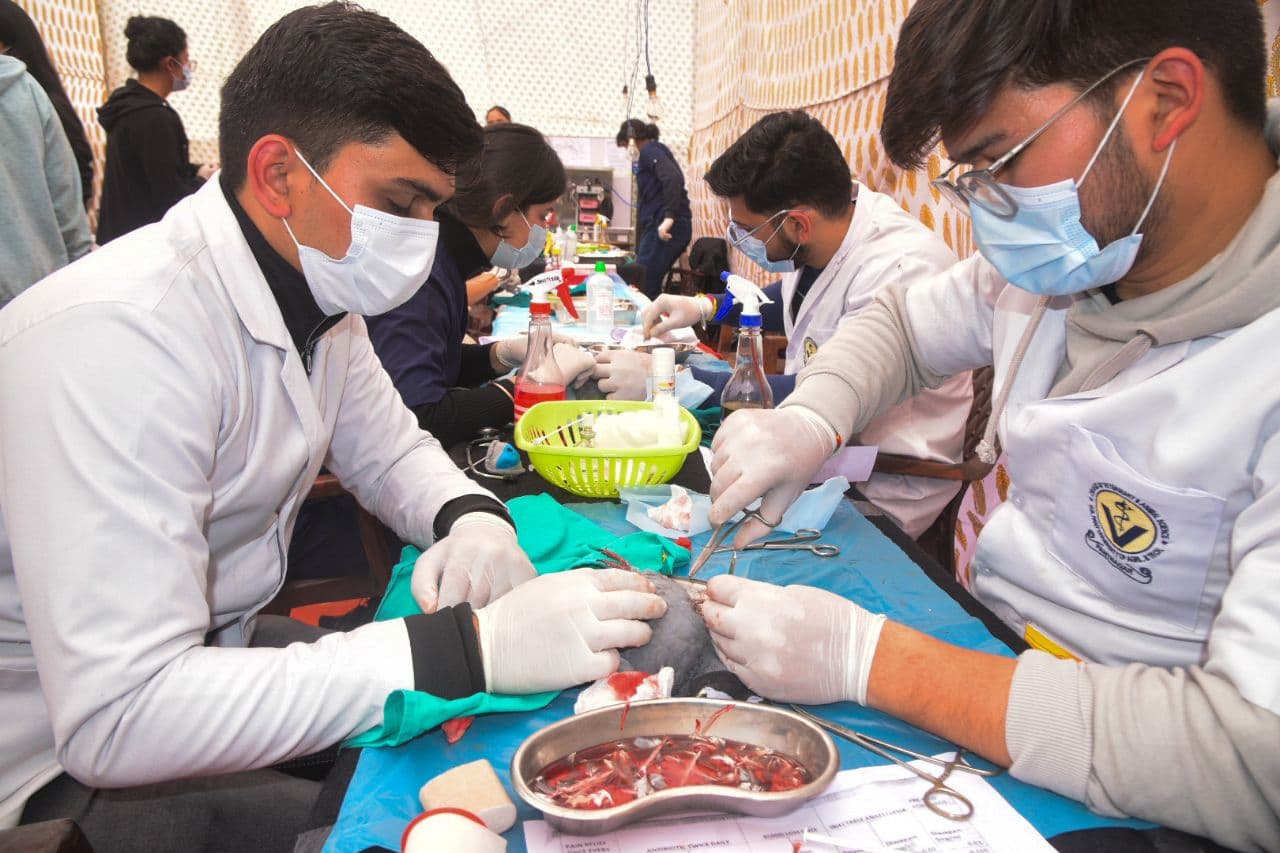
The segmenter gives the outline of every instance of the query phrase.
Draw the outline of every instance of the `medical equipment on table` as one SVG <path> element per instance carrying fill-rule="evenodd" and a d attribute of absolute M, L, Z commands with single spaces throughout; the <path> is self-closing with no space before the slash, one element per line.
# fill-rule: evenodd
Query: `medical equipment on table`
<path fill-rule="evenodd" d="M 728 546 L 718 548 L 716 552 L 766 550 L 807 550 L 819 557 L 834 557 L 840 554 L 839 546 L 832 544 L 819 542 L 821 535 L 821 531 L 810 528 L 804 528 L 796 531 L 794 536 L 785 539 L 765 540 L 752 543 L 738 549 Z"/>
<path fill-rule="evenodd" d="M 712 555 L 718 551 L 723 543 L 730 535 L 735 533 L 747 520 L 752 519 L 759 521 L 771 529 L 777 527 L 781 520 L 774 522 L 768 520 L 757 510 L 746 510 L 742 518 L 735 522 L 726 522 L 717 527 L 710 539 L 691 566 L 688 577 L 692 578 L 700 571 Z"/>
<path fill-rule="evenodd" d="M 791 710 L 825 729 L 862 747 L 905 769 L 931 784 L 921 799 L 928 809 L 941 817 L 954 821 L 966 821 L 972 817 L 975 809 L 969 799 L 945 783 L 951 773 L 957 770 L 985 777 L 996 776 L 1003 772 L 1000 768 L 983 769 L 964 761 L 965 750 L 957 747 L 953 758 L 947 761 L 883 741 L 813 714 L 798 705 L 789 704 Z M 933 776 L 893 754 L 903 754 L 914 760 L 927 762 L 941 768 L 939 775 Z M 946 809 L 946 802 L 953 802 L 956 808 Z"/>
<path fill-rule="evenodd" d="M 466 463 L 466 470 L 480 477 L 509 481 L 516 479 L 526 471 L 515 447 L 500 439 L 500 432 L 496 429 L 487 426 L 481 430 L 478 437 L 468 442 L 465 449 Z M 485 448 L 485 454 L 479 458 L 474 458 L 472 449 Z"/>

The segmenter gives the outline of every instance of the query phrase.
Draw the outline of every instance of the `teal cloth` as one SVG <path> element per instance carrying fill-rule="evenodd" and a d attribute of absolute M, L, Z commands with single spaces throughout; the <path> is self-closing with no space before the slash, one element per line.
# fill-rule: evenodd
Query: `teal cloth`
<path fill-rule="evenodd" d="M 501 294 L 491 296 L 489 301 L 491 306 L 513 306 L 527 309 L 531 303 L 532 295 L 528 292 L 523 291 L 512 294 Z M 586 291 L 585 283 L 573 286 L 570 290 L 570 296 L 576 296 L 585 295 Z"/>
<path fill-rule="evenodd" d="M 599 565 L 605 560 L 601 547 L 615 552 L 639 568 L 668 574 L 689 564 L 689 551 L 664 538 L 644 532 L 619 537 L 563 506 L 546 494 L 515 498 L 507 505 L 518 530 L 518 539 L 539 574 L 549 574 L 582 566 Z M 384 723 L 345 742 L 347 747 L 399 746 L 455 717 L 489 713 L 538 710 L 546 706 L 558 695 L 558 691 L 518 696 L 482 693 L 449 701 L 418 690 L 395 690 L 384 704 Z M 422 613 L 411 594 L 412 570 L 422 551 L 412 546 L 405 546 L 375 618 L 378 622 Z"/>
<path fill-rule="evenodd" d="M 701 427 L 702 432 L 701 445 L 710 447 L 716 433 L 722 422 L 723 410 L 719 405 L 689 410 Z"/>

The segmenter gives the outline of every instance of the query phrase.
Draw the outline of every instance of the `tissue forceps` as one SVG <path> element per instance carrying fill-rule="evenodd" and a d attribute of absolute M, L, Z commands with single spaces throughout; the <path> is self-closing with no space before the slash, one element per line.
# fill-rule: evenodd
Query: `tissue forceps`
<path fill-rule="evenodd" d="M 718 527 L 691 566 L 688 577 L 692 578 L 702 569 L 711 556 L 719 550 L 726 539 L 736 532 L 747 520 L 752 519 L 759 521 L 771 529 L 776 528 L 781 521 L 769 521 L 757 510 L 748 509 L 744 511 L 743 517 L 735 522 L 725 522 Z"/>
<path fill-rule="evenodd" d="M 737 550 L 741 551 L 764 550 L 807 550 L 819 557 L 831 557 L 838 556 L 840 552 L 840 547 L 833 544 L 819 542 L 822 533 L 818 529 L 804 528 L 795 531 L 795 535 L 789 538 L 758 541 L 737 549 L 730 547 L 721 547 L 716 550 L 720 552 Z"/>
<path fill-rule="evenodd" d="M 952 760 L 944 760 L 878 739 L 813 714 L 798 705 L 789 704 L 791 710 L 827 730 L 905 769 L 932 785 L 921 798 L 928 809 L 941 817 L 958 822 L 969 820 L 974 813 L 974 806 L 967 797 L 945 783 L 953 771 L 969 772 L 982 777 L 991 777 L 1001 774 L 1001 769 L 986 770 L 964 761 L 965 750 L 957 746 Z M 941 768 L 941 772 L 935 777 L 894 754 L 899 753 L 912 759 L 929 763 Z"/>

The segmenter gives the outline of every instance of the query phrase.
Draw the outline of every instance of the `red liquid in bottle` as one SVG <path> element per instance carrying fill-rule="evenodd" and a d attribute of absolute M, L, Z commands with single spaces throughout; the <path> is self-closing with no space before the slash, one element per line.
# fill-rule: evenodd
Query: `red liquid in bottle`
<path fill-rule="evenodd" d="M 517 422 L 529 408 L 540 402 L 564 400 L 566 396 L 566 385 L 518 381 L 515 386 L 514 401 L 514 414 Z"/>

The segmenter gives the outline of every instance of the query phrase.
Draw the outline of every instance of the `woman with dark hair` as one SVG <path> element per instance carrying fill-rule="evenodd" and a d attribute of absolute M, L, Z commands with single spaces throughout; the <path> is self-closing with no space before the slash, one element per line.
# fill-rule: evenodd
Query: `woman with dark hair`
<path fill-rule="evenodd" d="M 188 140 L 180 117 L 166 102 L 170 93 L 188 88 L 194 71 L 184 31 L 171 19 L 135 15 L 126 23 L 127 59 L 138 75 L 116 90 L 98 110 L 99 122 L 107 132 L 107 148 L 97 238 L 100 245 L 137 228 L 159 220 L 176 202 L 196 191 L 215 170 L 214 166 L 190 163 Z"/>
<path fill-rule="evenodd" d="M 631 152 L 638 191 L 636 234 L 637 239 L 636 260 L 646 269 L 642 290 L 653 300 L 661 293 L 663 279 L 691 241 L 691 211 L 683 174 L 673 154 L 667 146 L 659 141 L 659 128 L 635 118 L 623 122 L 616 138 L 617 147 L 626 147 Z"/>
<path fill-rule="evenodd" d="M 492 266 L 520 270 L 541 255 L 547 236 L 542 221 L 566 188 L 566 175 L 559 157 L 539 131 L 524 125 L 505 123 L 485 127 L 483 155 L 458 171 L 455 196 L 437 213 L 441 233 L 433 268 L 427 283 L 403 305 L 388 313 L 366 319 L 372 344 L 407 406 L 417 415 L 420 425 L 447 446 L 476 435 L 482 427 L 506 425 L 513 419 L 513 382 L 498 378 L 523 363 L 527 341 L 523 336 L 485 345 L 463 344 L 467 320 L 467 280 Z M 591 357 L 566 348 L 556 350 L 562 369 L 575 374 L 592 369 Z"/>
<path fill-rule="evenodd" d="M 486 126 L 504 123 L 512 123 L 512 118 L 510 111 L 504 107 L 499 105 L 493 105 L 486 113 L 485 120 Z"/>
<path fill-rule="evenodd" d="M 39 84 L 50 100 L 72 150 L 80 176 L 83 203 L 86 211 L 90 208 L 93 192 L 93 154 L 82 123 L 71 103 L 36 26 L 27 13 L 12 0 L 0 0 L 0 50 L 25 63 L 27 71 Z"/>

